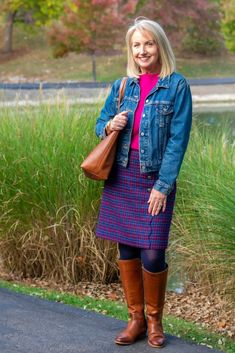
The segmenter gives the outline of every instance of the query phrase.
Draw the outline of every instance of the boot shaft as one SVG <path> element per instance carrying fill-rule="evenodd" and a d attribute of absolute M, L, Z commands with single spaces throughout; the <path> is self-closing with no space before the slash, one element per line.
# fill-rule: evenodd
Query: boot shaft
<path fill-rule="evenodd" d="M 129 315 L 134 315 L 135 317 L 139 314 L 143 315 L 144 309 L 144 295 L 143 286 L 142 267 L 140 259 L 133 259 L 129 260 L 118 260 L 118 264 L 120 273 L 120 276 L 128 308 Z"/>
<path fill-rule="evenodd" d="M 152 273 L 147 271 L 143 268 L 143 277 L 144 289 L 146 308 L 148 332 L 148 344 L 152 347 L 162 348 L 165 344 L 165 338 L 163 330 L 162 321 L 163 310 L 165 299 L 166 284 L 167 282 L 168 267 L 164 271 L 157 273 Z"/>
<path fill-rule="evenodd" d="M 120 272 L 120 276 L 125 295 L 125 298 L 127 303 L 130 320 L 129 320 L 126 328 L 121 333 L 117 335 L 115 339 L 115 343 L 122 345 L 126 345 L 134 343 L 138 339 L 142 338 L 146 333 L 147 328 L 144 313 L 144 296 L 143 287 L 142 268 L 141 264 L 140 259 L 134 259 L 130 260 L 119 260 L 118 264 Z"/>
<path fill-rule="evenodd" d="M 164 305 L 167 280 L 168 270 L 168 266 L 164 271 L 156 273 L 152 273 L 144 269 L 143 270 L 143 278 L 144 292 L 146 308 L 147 316 L 149 313 L 153 314 L 151 315 L 158 314 L 161 318 Z"/>

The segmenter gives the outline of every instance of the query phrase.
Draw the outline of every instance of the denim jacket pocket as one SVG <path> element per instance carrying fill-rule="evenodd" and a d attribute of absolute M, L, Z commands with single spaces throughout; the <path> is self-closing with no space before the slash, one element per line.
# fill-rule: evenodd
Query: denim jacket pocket
<path fill-rule="evenodd" d="M 173 105 L 168 103 L 159 103 L 156 108 L 157 119 L 158 131 L 158 139 L 159 143 L 158 148 L 159 154 L 158 152 L 159 157 L 159 160 L 162 160 L 169 136 L 171 120 L 173 113 Z"/>
<path fill-rule="evenodd" d="M 168 103 L 158 103 L 156 107 L 156 111 L 157 117 L 159 121 L 159 126 L 161 127 L 165 127 L 165 124 L 169 123 L 169 121 L 171 118 L 173 114 L 173 105 Z"/>
<path fill-rule="evenodd" d="M 131 110 L 132 111 L 137 103 L 136 99 L 131 98 L 133 97 L 124 96 L 120 104 L 120 111 L 129 110 Z M 116 107 L 118 111 L 118 99 L 116 99 Z"/>

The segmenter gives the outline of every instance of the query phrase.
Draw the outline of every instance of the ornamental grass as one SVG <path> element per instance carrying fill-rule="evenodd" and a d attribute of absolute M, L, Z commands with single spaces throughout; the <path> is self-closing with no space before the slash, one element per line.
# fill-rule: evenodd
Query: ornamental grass
<path fill-rule="evenodd" d="M 0 155 L 0 260 L 5 270 L 24 277 L 43 278 L 58 281 L 77 282 L 83 280 L 109 283 L 117 279 L 117 269 L 116 265 L 117 251 L 116 244 L 96 238 L 94 234 L 103 184 L 86 179 L 80 168 L 81 161 L 98 141 L 94 132 L 95 119 L 99 113 L 100 105 L 70 105 L 65 102 L 52 105 L 48 104 L 37 107 L 27 107 L 4 108 L 0 109 Z M 214 127 L 203 124 L 194 119 L 193 127 L 189 146 L 178 181 L 178 189 L 176 205 L 168 251 L 168 257 L 172 275 L 176 272 L 181 273 L 184 280 L 195 281 L 206 290 L 219 291 L 234 298 L 234 278 L 235 268 L 234 253 L 235 247 L 234 232 L 234 203 L 235 197 L 234 146 L 230 129 L 224 124 Z"/>

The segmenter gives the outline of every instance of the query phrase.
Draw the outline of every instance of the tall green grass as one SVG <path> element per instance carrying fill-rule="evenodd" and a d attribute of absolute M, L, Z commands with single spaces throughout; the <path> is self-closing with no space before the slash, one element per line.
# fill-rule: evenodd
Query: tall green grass
<path fill-rule="evenodd" d="M 7 270 L 19 273 L 24 276 L 49 277 L 59 280 L 77 281 L 81 279 L 109 281 L 115 277 L 116 269 L 113 265 L 117 247 L 104 241 L 98 241 L 94 237 L 94 230 L 102 187 L 102 183 L 95 183 L 86 179 L 80 169 L 80 165 L 83 158 L 97 141 L 94 132 L 95 117 L 98 113 L 98 107 L 91 109 L 82 106 L 70 107 L 64 103 L 53 107 L 48 105 L 37 108 L 28 107 L 24 108 L 1 110 L 0 169 L 0 233 L 1 257 Z"/>
<path fill-rule="evenodd" d="M 21 275 L 76 282 L 80 280 L 88 280 L 109 282 L 115 279 L 117 274 L 115 262 L 117 254 L 116 245 L 96 238 L 94 234 L 102 188 L 102 184 L 86 179 L 80 169 L 80 165 L 83 158 L 97 142 L 94 132 L 95 119 L 99 112 L 100 106 L 70 106 L 65 103 L 52 106 L 46 105 L 35 108 L 31 107 L 8 109 L 1 109 L 0 128 L 1 133 L 0 148 L 0 257 L 6 269 Z M 234 231 L 234 204 L 235 196 L 234 147 L 229 129 L 224 126 L 214 128 L 194 123 L 189 146 L 179 179 L 176 207 L 171 234 L 169 252 L 169 260 L 173 268 L 187 274 L 187 279 L 195 281 L 206 289 L 219 291 L 234 296 L 234 277 L 235 269 L 234 252 L 235 248 Z"/>
<path fill-rule="evenodd" d="M 172 237 L 169 252 L 176 255 L 171 259 L 182 274 L 186 273 L 189 280 L 193 280 L 203 288 L 209 291 L 213 290 L 222 292 L 231 295 L 234 299 L 235 289 L 234 285 L 235 261 L 235 173 L 234 138 L 230 126 L 223 122 L 215 127 L 196 122 L 193 128 L 188 150 L 180 176 L 175 215 L 172 230 Z"/>

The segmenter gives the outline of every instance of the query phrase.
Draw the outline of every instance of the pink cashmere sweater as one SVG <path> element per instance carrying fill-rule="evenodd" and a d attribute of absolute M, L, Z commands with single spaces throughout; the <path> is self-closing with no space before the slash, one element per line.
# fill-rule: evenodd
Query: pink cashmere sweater
<path fill-rule="evenodd" d="M 140 98 L 134 117 L 134 122 L 131 139 L 131 149 L 139 150 L 139 131 L 140 123 L 143 111 L 145 100 L 148 95 L 153 88 L 157 83 L 159 78 L 158 74 L 153 74 L 148 73 L 140 75 L 139 79 L 140 91 Z"/>

